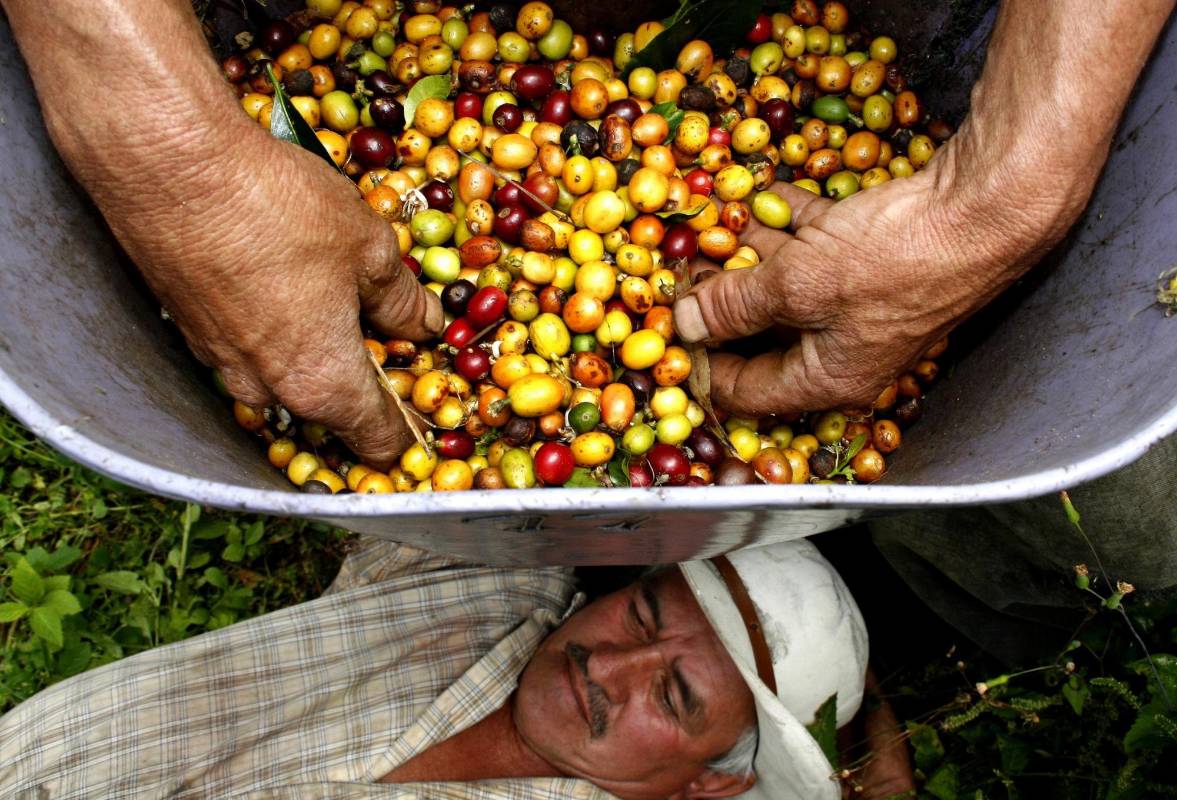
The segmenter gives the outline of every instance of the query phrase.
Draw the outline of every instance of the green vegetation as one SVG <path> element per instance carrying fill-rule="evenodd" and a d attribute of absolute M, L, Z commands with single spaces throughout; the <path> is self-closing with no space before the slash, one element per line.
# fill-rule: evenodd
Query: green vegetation
<path fill-rule="evenodd" d="M 53 452 L 0 409 L 0 713 L 56 681 L 116 659 L 318 596 L 329 585 L 343 556 L 348 534 L 316 523 L 233 514 L 153 497 L 96 475 Z"/>

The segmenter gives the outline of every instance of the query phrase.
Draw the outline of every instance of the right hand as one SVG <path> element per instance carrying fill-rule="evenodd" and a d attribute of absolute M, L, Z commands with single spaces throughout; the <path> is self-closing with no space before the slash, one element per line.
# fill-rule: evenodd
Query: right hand
<path fill-rule="evenodd" d="M 123 201 L 118 186 L 101 186 L 93 192 L 110 225 L 202 362 L 220 370 L 232 396 L 253 407 L 281 402 L 296 416 L 321 423 L 336 433 L 367 463 L 385 468 L 413 441 L 405 420 L 377 381 L 362 342 L 360 314 L 385 335 L 421 341 L 439 335 L 445 322 L 439 298 L 422 286 L 400 260 L 396 237 L 389 224 L 368 207 L 354 187 L 311 154 L 252 130 L 224 158 L 178 177 L 196 193 L 188 209 Z"/>

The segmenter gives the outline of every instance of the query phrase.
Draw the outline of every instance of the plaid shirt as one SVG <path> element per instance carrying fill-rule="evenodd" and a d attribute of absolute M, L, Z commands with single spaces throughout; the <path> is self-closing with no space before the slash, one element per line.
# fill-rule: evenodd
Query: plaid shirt
<path fill-rule="evenodd" d="M 319 599 L 125 659 L 54 685 L 0 718 L 0 798 L 25 800 L 122 797 L 391 798 L 430 800 L 516 800 L 521 798 L 607 800 L 610 795 L 585 781 L 569 779 L 518 779 L 463 783 L 378 784 L 378 779 L 415 755 L 479 721 L 503 705 L 516 686 L 518 676 L 548 632 L 581 605 L 569 569 L 507 569 L 470 566 L 400 545 L 368 538 L 347 560 L 330 591 Z"/>

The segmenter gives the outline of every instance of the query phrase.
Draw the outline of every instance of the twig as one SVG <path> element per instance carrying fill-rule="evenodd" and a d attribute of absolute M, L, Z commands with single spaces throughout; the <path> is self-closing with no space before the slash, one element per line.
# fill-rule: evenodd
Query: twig
<path fill-rule="evenodd" d="M 1149 650 L 1136 629 L 1125 609 L 1121 605 L 1114 609 L 1119 611 L 1129 631 L 1144 653 L 1149 666 L 1167 710 L 1173 710 L 1173 705 L 1163 680 Z M 1114 587 L 1093 544 L 1083 529 L 1080 522 L 1080 515 L 1070 499 L 1068 492 L 1062 490 L 1060 497 L 1069 521 L 1078 532 L 1088 547 L 1105 582 L 1110 587 Z M 1104 598 L 1093 591 L 1103 602 Z"/>
<path fill-rule="evenodd" d="M 459 153 L 460 158 L 464 159 L 469 163 L 475 164 L 488 170 L 497 179 L 507 183 L 514 183 L 520 192 L 539 205 L 546 211 L 551 213 L 563 221 L 569 221 L 568 215 L 554 208 L 529 190 L 519 181 L 510 180 L 491 164 L 478 161 L 465 153 Z"/>
<path fill-rule="evenodd" d="M 418 422 L 428 428 L 432 425 L 419 412 L 406 406 L 385 373 L 379 361 L 371 351 L 367 351 L 368 357 L 376 372 L 378 381 L 384 390 L 392 397 L 406 424 L 416 441 L 428 455 L 432 455 L 432 447 L 427 438 L 417 426 Z"/>

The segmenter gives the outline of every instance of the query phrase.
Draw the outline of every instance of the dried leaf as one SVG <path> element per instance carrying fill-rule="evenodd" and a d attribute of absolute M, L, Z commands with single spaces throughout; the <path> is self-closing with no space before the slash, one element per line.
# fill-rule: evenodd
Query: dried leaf
<path fill-rule="evenodd" d="M 659 217 L 667 223 L 672 224 L 685 221 L 693 218 L 701 213 L 710 203 L 710 201 L 699 203 L 691 208 L 683 210 L 684 209 L 655 212 L 655 216 Z"/>
<path fill-rule="evenodd" d="M 708 418 L 713 420 L 717 419 L 711 400 L 711 380 L 709 356 L 705 345 L 699 342 L 682 345 L 687 351 L 691 365 L 691 371 L 687 381 L 690 394 L 704 411 Z M 675 282 L 676 300 L 685 295 L 691 288 L 689 265 L 684 265 L 682 278 Z M 711 429 L 730 453 L 735 451 L 725 429 L 720 425 L 712 425 Z"/>

